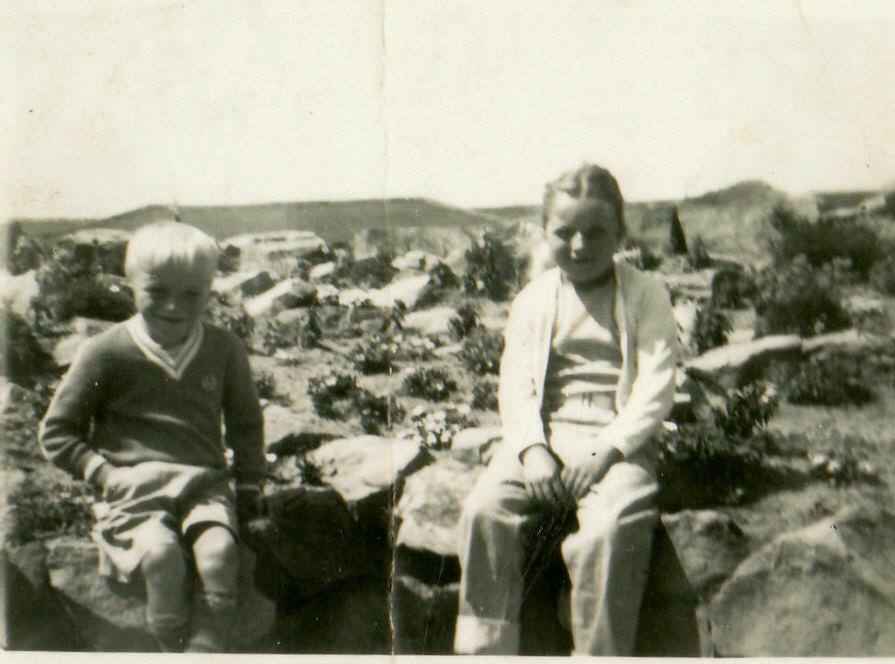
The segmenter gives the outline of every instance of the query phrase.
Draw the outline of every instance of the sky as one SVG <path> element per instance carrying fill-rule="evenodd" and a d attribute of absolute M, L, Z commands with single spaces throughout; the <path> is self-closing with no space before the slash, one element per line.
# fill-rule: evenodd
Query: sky
<path fill-rule="evenodd" d="M 761 179 L 795 195 L 811 190 L 874 188 L 895 183 L 895 6 L 890 0 L 798 1 L 496 0 L 200 0 L 189 2 L 134 0 L 0 0 L 0 220 L 25 216 L 106 216 L 151 203 L 224 204 L 417 196 L 465 207 L 538 203 L 545 183 L 585 161 L 603 164 L 615 173 L 628 200 L 690 197 L 746 179 Z"/>

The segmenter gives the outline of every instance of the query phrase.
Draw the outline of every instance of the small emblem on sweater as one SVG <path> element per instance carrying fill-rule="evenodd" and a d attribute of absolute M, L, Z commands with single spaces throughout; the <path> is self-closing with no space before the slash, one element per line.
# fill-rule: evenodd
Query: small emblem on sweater
<path fill-rule="evenodd" d="M 206 391 L 211 392 L 215 390 L 218 384 L 218 379 L 213 375 L 207 375 L 202 378 L 201 385 L 202 389 Z"/>

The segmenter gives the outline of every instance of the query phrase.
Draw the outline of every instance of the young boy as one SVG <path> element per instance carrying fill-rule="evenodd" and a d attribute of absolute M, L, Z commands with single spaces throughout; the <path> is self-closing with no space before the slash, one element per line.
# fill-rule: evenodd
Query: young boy
<path fill-rule="evenodd" d="M 140 227 L 128 244 L 124 270 L 135 294 L 136 315 L 85 342 L 60 385 L 40 426 L 39 441 L 48 460 L 94 486 L 101 499 L 94 507 L 96 521 L 93 536 L 99 548 L 101 572 L 125 583 L 139 573 L 146 585 L 147 622 L 162 651 L 226 651 L 235 609 L 238 562 L 237 534 L 239 522 L 258 514 L 264 469 L 262 416 L 243 342 L 229 332 L 202 322 L 219 254 L 214 240 L 196 228 L 172 220 Z M 222 443 L 222 417 L 225 430 L 223 441 L 232 451 L 236 493 L 232 491 Z M 199 581 L 191 608 L 186 594 L 192 570 Z"/>

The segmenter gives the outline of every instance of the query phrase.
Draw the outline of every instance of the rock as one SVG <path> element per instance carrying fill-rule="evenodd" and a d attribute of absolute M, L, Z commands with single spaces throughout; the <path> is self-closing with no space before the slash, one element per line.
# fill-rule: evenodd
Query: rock
<path fill-rule="evenodd" d="M 317 304 L 317 290 L 314 286 L 307 282 L 297 278 L 290 279 L 291 285 L 290 290 L 277 301 L 285 309 L 293 309 L 301 307 L 309 307 Z"/>
<path fill-rule="evenodd" d="M 413 441 L 392 439 L 371 435 L 333 440 L 308 454 L 308 460 L 319 468 L 325 481 L 336 489 L 349 505 L 365 501 L 374 495 L 390 489 L 408 474 L 430 460 L 430 454 Z"/>
<path fill-rule="evenodd" d="M 311 231 L 299 230 L 284 230 L 242 234 L 226 239 L 225 243 L 232 245 L 241 250 L 241 265 L 251 265 L 264 266 L 280 258 L 300 258 L 317 251 L 326 249 L 326 244 L 321 238 Z"/>
<path fill-rule="evenodd" d="M 318 280 L 331 275 L 336 271 L 336 263 L 331 261 L 329 262 L 321 263 L 312 267 L 309 272 L 309 279 L 314 280 Z"/>
<path fill-rule="evenodd" d="M 148 630 L 145 620 L 145 592 L 137 583 L 120 584 L 100 576 L 97 567 L 97 550 L 91 541 L 61 538 L 47 543 L 48 550 L 47 563 L 51 583 L 61 599 L 65 611 L 89 649 L 97 651 L 130 652 L 150 652 L 159 650 Z M 252 578 L 254 562 L 254 555 L 244 547 L 241 551 L 239 612 L 237 620 L 240 629 L 235 632 L 237 645 L 246 646 L 257 641 L 271 629 L 275 615 L 274 605 L 254 589 Z"/>
<path fill-rule="evenodd" d="M 431 287 L 431 277 L 427 274 L 407 277 L 393 281 L 382 288 L 370 291 L 370 300 L 375 306 L 390 309 L 399 301 L 404 303 L 408 310 L 412 309 Z"/>
<path fill-rule="evenodd" d="M 440 454 L 435 462 L 407 477 L 402 495 L 395 509 L 395 517 L 400 520 L 396 540 L 397 546 L 430 552 L 442 557 L 456 556 L 458 537 L 457 528 L 464 501 L 484 468 L 477 463 L 473 466 L 447 454 Z"/>
<path fill-rule="evenodd" d="M 36 278 L 36 270 L 33 269 L 18 275 L 12 275 L 4 271 L 0 271 L 0 304 L 26 319 L 30 313 L 33 299 L 39 295 L 39 289 Z"/>
<path fill-rule="evenodd" d="M 802 354 L 802 339 L 796 335 L 774 335 L 760 338 L 747 343 L 731 344 L 712 349 L 700 356 L 686 362 L 686 367 L 693 368 L 712 376 L 727 388 L 738 387 L 754 377 L 761 374 L 771 362 L 798 357 Z"/>
<path fill-rule="evenodd" d="M 418 250 L 412 250 L 394 259 L 391 264 L 395 268 L 402 271 L 408 271 L 412 270 L 427 271 L 432 268 L 440 262 L 440 258 L 434 254 Z"/>
<path fill-rule="evenodd" d="M 268 271 L 255 269 L 236 272 L 228 275 L 215 277 L 212 284 L 212 290 L 222 294 L 236 293 L 249 297 L 263 292 L 275 284 Z"/>
<path fill-rule="evenodd" d="M 371 293 L 359 288 L 349 288 L 338 292 L 338 302 L 341 306 L 354 307 L 360 306 L 366 303 L 371 303 Z"/>
<path fill-rule="evenodd" d="M 675 551 L 681 562 L 690 588 L 701 597 L 706 597 L 718 587 L 736 568 L 749 552 L 748 538 L 736 523 L 728 515 L 712 510 L 687 511 L 670 514 L 663 514 L 662 520 Z M 673 583 L 658 586 L 666 596 L 679 596 L 690 589 L 675 588 Z M 659 560 L 656 565 L 660 571 L 666 566 Z"/>
<path fill-rule="evenodd" d="M 692 352 L 695 350 L 690 347 L 690 341 L 695 322 L 695 319 L 698 306 L 696 302 L 692 300 L 683 300 L 676 302 L 673 308 L 673 313 L 679 329 L 679 335 L 683 343 L 688 350 Z"/>
<path fill-rule="evenodd" d="M 85 340 L 115 325 L 113 322 L 79 317 L 72 321 L 74 332 L 60 340 L 55 346 L 53 352 L 53 359 L 57 366 L 66 367 L 71 364 L 78 349 Z"/>
<path fill-rule="evenodd" d="M 304 654 L 348 654 L 367 655 L 392 653 L 388 594 L 387 585 L 384 579 L 374 579 L 358 583 L 346 582 L 308 600 L 298 607 L 278 617 L 274 652 Z"/>
<path fill-rule="evenodd" d="M 856 330 L 852 329 L 821 335 L 808 338 L 802 340 L 802 351 L 807 354 L 813 353 L 828 348 L 833 347 L 860 348 L 868 345 L 868 339 Z"/>
<path fill-rule="evenodd" d="M 428 309 L 409 312 L 404 319 L 404 328 L 418 330 L 421 334 L 448 334 L 450 331 L 449 321 L 457 316 L 457 312 L 455 308 L 447 306 L 439 306 Z"/>
<path fill-rule="evenodd" d="M 346 580 L 372 576 L 377 572 L 380 557 L 385 559 L 384 552 L 365 551 L 361 534 L 343 499 L 333 489 L 316 487 L 299 487 L 279 491 L 267 497 L 268 517 L 253 521 L 245 536 L 256 551 L 259 559 L 256 577 L 260 589 L 277 600 L 278 607 L 294 607 L 304 600 Z"/>
<path fill-rule="evenodd" d="M 292 279 L 287 279 L 269 288 L 260 294 L 248 299 L 244 300 L 243 305 L 245 310 L 250 316 L 255 317 L 269 315 L 273 315 L 285 308 L 284 303 L 288 301 L 291 295 L 293 283 Z"/>
<path fill-rule="evenodd" d="M 248 298 L 260 295 L 266 292 L 277 284 L 268 271 L 257 271 L 254 276 L 243 281 L 239 285 L 239 289 L 242 295 Z"/>
<path fill-rule="evenodd" d="M 780 536 L 754 553 L 741 564 L 716 595 L 711 605 L 713 635 L 719 653 L 731 656 L 895 656 L 895 578 L 895 514 L 871 503 L 854 507 L 804 528 Z"/>
<path fill-rule="evenodd" d="M 430 586 L 410 576 L 398 575 L 393 583 L 391 604 L 396 654 L 444 655 L 453 653 L 453 641 L 458 609 L 459 584 L 455 583 L 444 586 Z"/>
<path fill-rule="evenodd" d="M 340 291 L 336 286 L 329 284 L 316 284 L 316 293 L 317 301 L 321 304 L 337 304 Z"/>
<path fill-rule="evenodd" d="M 21 546 L 3 547 L 0 551 L 0 646 L 6 650 L 83 650 L 85 645 L 78 635 L 50 584 L 46 562 L 46 551 L 40 542 L 34 542 Z"/>
<path fill-rule="evenodd" d="M 486 465 L 493 455 L 493 447 L 502 440 L 502 427 L 496 426 L 474 427 L 462 430 L 456 434 L 451 442 L 451 455 L 470 465 Z"/>
<path fill-rule="evenodd" d="M 262 411 L 264 422 L 264 442 L 265 452 L 280 455 L 292 454 L 300 447 L 298 439 L 307 420 L 287 408 L 274 403 L 269 403 Z"/>

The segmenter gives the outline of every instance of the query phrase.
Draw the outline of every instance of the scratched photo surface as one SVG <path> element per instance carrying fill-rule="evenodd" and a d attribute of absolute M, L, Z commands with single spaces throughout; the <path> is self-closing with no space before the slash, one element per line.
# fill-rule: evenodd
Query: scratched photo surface
<path fill-rule="evenodd" d="M 895 656 L 895 102 L 895 7 L 884 1 L 755 2 L 376 0 L 40 1 L 0 3 L 0 492 L 0 646 L 12 654 L 203 652 L 356 655 Z"/>

